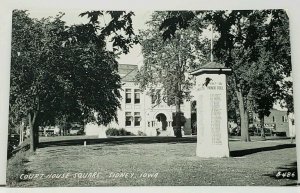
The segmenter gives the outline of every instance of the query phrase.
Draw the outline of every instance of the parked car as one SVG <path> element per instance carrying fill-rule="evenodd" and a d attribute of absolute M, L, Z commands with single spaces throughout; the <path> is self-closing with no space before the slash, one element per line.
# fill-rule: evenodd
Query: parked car
<path fill-rule="evenodd" d="M 81 127 L 72 127 L 70 130 L 70 135 L 84 135 L 84 129 Z"/>
<path fill-rule="evenodd" d="M 44 136 L 58 136 L 60 132 L 60 131 L 59 127 L 55 126 L 47 126 L 45 127 L 43 133 L 44 131 Z"/>
<path fill-rule="evenodd" d="M 264 128 L 265 136 L 271 136 L 272 134 L 272 130 L 268 128 Z M 256 132 L 255 131 L 255 135 L 260 136 L 261 134 L 261 128 L 258 128 Z"/>
<path fill-rule="evenodd" d="M 273 132 L 273 134 L 272 132 L 273 136 L 277 136 L 286 137 L 286 135 L 287 137 L 286 132 Z"/>
<path fill-rule="evenodd" d="M 240 126 L 237 127 L 232 129 L 232 131 L 230 133 L 231 136 L 240 136 L 241 135 L 241 131 L 239 127 Z"/>

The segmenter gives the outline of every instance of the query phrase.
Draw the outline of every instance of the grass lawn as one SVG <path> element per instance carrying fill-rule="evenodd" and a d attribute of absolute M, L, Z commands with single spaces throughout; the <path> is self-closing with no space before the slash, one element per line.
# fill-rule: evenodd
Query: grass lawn
<path fill-rule="evenodd" d="M 296 171 L 296 151 L 295 144 L 290 144 L 290 140 L 285 139 L 279 140 L 255 141 L 246 143 L 235 140 L 230 141 L 230 149 L 232 157 L 228 158 L 214 158 L 208 159 L 200 158 L 195 156 L 196 148 L 196 137 L 187 137 L 180 139 L 169 137 L 140 137 L 97 139 L 73 136 L 75 137 L 50 137 L 41 139 L 41 147 L 37 150 L 36 154 L 29 157 L 29 162 L 26 163 L 26 168 L 29 174 L 42 174 L 45 176 L 19 182 L 16 186 L 26 187 L 41 186 L 173 186 L 234 185 L 241 186 L 248 185 L 252 186 L 271 185 L 275 186 L 286 185 L 295 185 L 297 181 L 294 179 L 278 179 L 273 176 L 278 172 L 287 170 Z M 58 175 L 66 174 L 58 178 L 52 178 L 54 174 Z M 87 142 L 87 146 L 82 145 L 85 139 Z M 121 177 L 117 175 L 125 175 Z"/>

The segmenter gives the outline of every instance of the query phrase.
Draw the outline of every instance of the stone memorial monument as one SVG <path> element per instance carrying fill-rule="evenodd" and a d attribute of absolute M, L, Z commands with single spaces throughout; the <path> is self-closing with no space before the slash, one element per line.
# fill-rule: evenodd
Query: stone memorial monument
<path fill-rule="evenodd" d="M 215 62 L 210 62 L 199 69 L 190 73 L 196 77 L 196 90 L 197 124 L 197 147 L 196 154 L 197 156 L 206 158 L 213 157 L 219 158 L 222 157 L 229 157 L 228 130 L 227 103 L 226 76 L 231 73 L 231 69 L 227 68 L 223 65 Z"/>

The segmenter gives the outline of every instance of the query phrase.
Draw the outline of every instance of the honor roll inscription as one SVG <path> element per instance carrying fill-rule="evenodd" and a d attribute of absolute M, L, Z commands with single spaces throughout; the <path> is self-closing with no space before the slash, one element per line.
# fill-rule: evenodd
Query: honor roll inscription
<path fill-rule="evenodd" d="M 222 144 L 220 127 L 221 121 L 221 111 L 220 107 L 221 99 L 221 94 L 210 94 L 210 104 L 212 109 L 211 110 L 211 124 L 212 140 L 212 144 Z"/>
<path fill-rule="evenodd" d="M 214 144 L 218 145 L 222 145 L 221 123 L 222 119 L 222 108 L 222 97 L 226 97 L 224 96 L 220 93 L 224 91 L 223 83 L 221 82 L 215 82 L 211 79 L 212 80 L 208 83 L 207 88 L 208 89 L 210 93 L 209 97 L 211 114 L 211 141 L 212 139 L 211 143 Z"/>

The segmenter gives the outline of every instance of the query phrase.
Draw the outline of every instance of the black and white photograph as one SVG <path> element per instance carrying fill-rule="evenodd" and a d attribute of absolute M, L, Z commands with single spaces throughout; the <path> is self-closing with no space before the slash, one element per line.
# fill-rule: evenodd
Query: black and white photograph
<path fill-rule="evenodd" d="M 286 9 L 216 10 L 132 10 L 48 10 L 13 9 L 12 14 L 10 80 L 6 182 L 8 187 L 82 187 L 167 186 L 297 186 L 297 171 L 296 138 L 291 50 L 289 13 Z"/>

